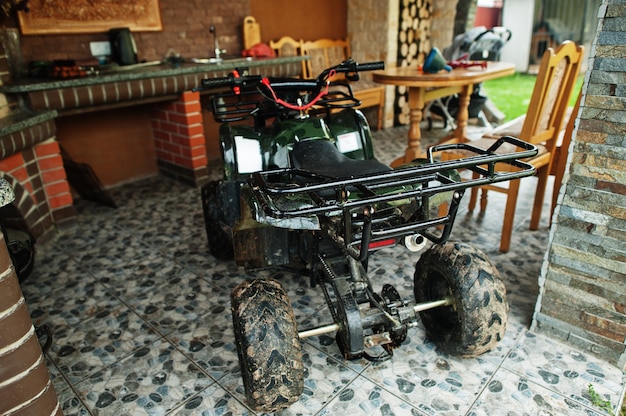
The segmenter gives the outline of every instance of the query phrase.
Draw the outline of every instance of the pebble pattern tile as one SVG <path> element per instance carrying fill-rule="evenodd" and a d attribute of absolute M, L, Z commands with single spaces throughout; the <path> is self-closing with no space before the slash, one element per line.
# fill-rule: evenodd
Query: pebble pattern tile
<path fill-rule="evenodd" d="M 233 337 L 229 300 L 230 290 L 247 276 L 231 262 L 221 262 L 208 255 L 199 190 L 162 177 L 155 177 L 117 188 L 110 192 L 120 208 L 113 209 L 78 200 L 78 223 L 61 231 L 54 239 L 38 246 L 36 269 L 22 287 L 35 325 L 48 325 L 55 340 L 45 357 L 65 415 L 256 415 L 246 404 Z M 422 324 L 410 330 L 407 339 L 387 362 L 345 361 L 330 334 L 304 340 L 305 390 L 301 400 L 280 415 L 412 415 L 419 416 L 540 415 L 569 416 L 606 414 L 592 404 L 588 385 L 616 406 L 625 389 L 622 371 L 594 357 L 528 330 L 538 292 L 537 282 L 547 242 L 547 217 L 539 231 L 527 230 L 534 179 L 523 180 L 512 250 L 506 254 L 498 253 L 503 198 L 491 195 L 487 214 L 470 213 L 463 202 L 451 238 L 471 243 L 486 253 L 499 270 L 505 282 L 511 308 L 506 336 L 494 351 L 474 359 L 459 359 L 442 353 L 426 337 Z M 378 291 L 384 283 L 393 283 L 402 295 L 412 298 L 413 274 L 419 255 L 400 247 L 375 253 L 370 262 L 370 279 Z M 332 322 L 319 289 L 310 288 L 307 278 L 280 271 L 273 275 L 282 281 L 295 308 L 298 323 L 303 328 Z M 404 150 L 407 128 L 394 128 L 375 133 L 374 143 L 378 158 L 387 164 Z M 423 141 L 428 145 L 439 139 L 434 129 Z"/>

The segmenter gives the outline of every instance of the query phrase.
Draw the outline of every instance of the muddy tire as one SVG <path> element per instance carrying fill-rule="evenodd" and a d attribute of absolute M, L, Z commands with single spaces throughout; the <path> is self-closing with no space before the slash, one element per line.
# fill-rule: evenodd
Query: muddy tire
<path fill-rule="evenodd" d="M 243 382 L 248 403 L 255 409 L 268 412 L 273 412 L 287 407 L 299 399 L 303 391 L 304 383 L 304 370 L 301 345 L 299 339 L 292 307 L 282 286 L 275 280 L 259 280 L 245 281 L 232 290 L 231 304 L 235 336 Z"/>
<path fill-rule="evenodd" d="M 435 245 L 422 255 L 416 266 L 414 285 L 415 298 L 418 303 L 434 301 L 450 296 L 455 300 L 453 305 L 439 307 L 420 312 L 421 319 L 426 329 L 427 335 L 440 349 L 449 354 L 464 357 L 475 357 L 493 349 L 505 334 L 509 307 L 506 298 L 506 290 L 498 271 L 490 262 L 485 254 L 469 245 L 460 243 L 448 242 L 441 245 Z"/>

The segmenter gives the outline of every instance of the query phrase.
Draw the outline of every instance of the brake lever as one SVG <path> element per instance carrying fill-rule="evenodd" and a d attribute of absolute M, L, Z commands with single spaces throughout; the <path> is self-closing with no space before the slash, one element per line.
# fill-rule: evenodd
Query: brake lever
<path fill-rule="evenodd" d="M 350 81 L 359 81 L 360 77 L 358 72 L 348 72 L 350 73 L 346 73 L 345 78 Z"/>

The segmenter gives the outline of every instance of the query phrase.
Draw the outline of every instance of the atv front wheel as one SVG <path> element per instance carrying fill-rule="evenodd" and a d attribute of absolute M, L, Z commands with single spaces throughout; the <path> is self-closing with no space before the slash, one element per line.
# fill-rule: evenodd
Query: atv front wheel
<path fill-rule="evenodd" d="M 276 280 L 256 280 L 243 282 L 232 290 L 231 304 L 235 336 L 243 382 L 248 402 L 257 410 L 273 412 L 287 407 L 299 399 L 303 391 L 304 383 L 304 370 L 301 347 L 292 307 L 282 286 Z"/>
<path fill-rule="evenodd" d="M 490 262 L 484 253 L 467 244 L 449 242 L 439 245 L 435 245 L 422 255 L 416 266 L 414 285 L 415 298 L 418 303 L 435 301 L 450 297 L 453 301 L 452 305 L 438 307 L 420 312 L 421 319 L 426 329 L 427 335 L 443 352 L 462 357 L 475 357 L 493 349 L 498 342 L 503 338 L 506 328 L 509 307 L 506 298 L 506 289 L 497 270 Z"/>

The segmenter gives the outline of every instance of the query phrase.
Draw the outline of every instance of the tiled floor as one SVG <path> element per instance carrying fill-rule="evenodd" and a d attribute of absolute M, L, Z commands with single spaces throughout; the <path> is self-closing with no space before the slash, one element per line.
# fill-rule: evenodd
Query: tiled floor
<path fill-rule="evenodd" d="M 48 324 L 54 335 L 54 342 L 47 355 L 49 368 L 66 415 L 227 415 L 254 414 L 245 404 L 231 326 L 229 291 L 246 276 L 230 262 L 220 262 L 208 254 L 199 191 L 160 176 L 111 190 L 119 208 L 112 209 L 79 200 L 77 223 L 38 248 L 36 269 L 22 287 L 36 325 Z M 493 195 L 487 215 L 469 214 L 463 207 L 451 238 L 474 244 L 488 254 L 506 282 L 511 309 L 507 334 L 495 351 L 474 359 L 460 359 L 443 354 L 425 337 L 423 327 L 411 329 L 408 338 L 390 361 L 375 364 L 364 360 L 344 361 L 331 336 L 312 337 L 303 342 L 306 370 L 305 391 L 300 401 L 280 414 L 351 415 L 605 415 L 590 402 L 589 386 L 616 406 L 624 391 L 623 372 L 601 360 L 528 330 L 538 290 L 537 281 L 547 243 L 546 220 L 538 232 L 526 230 L 533 178 L 524 180 L 512 250 L 507 255 L 498 252 L 502 200 Z M 400 247 L 376 253 L 369 266 L 376 286 L 392 280 L 400 292 L 411 296 L 414 265 L 419 256 Z M 308 287 L 306 278 L 284 274 L 280 277 L 294 304 L 299 323 L 330 322 L 320 292 Z M 407 130 L 399 127 L 374 134 L 379 158 L 384 161 L 402 153 Z"/>

